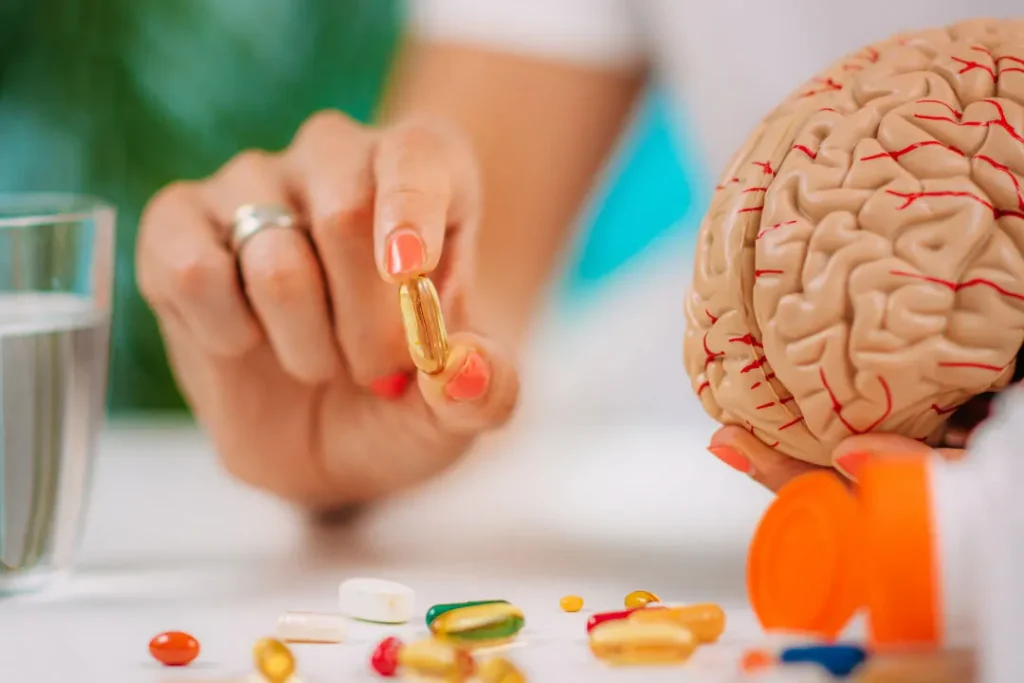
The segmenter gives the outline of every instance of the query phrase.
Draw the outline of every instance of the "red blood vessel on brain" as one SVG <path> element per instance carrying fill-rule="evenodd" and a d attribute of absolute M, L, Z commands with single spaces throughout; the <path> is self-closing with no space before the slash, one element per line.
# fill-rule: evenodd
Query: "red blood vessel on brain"
<path fill-rule="evenodd" d="M 706 411 L 721 423 L 743 425 L 765 443 L 800 460 L 829 465 L 832 449 L 847 436 L 870 432 L 896 433 L 933 444 L 942 442 L 953 413 L 978 415 L 965 406 L 1013 381 L 1024 336 L 1024 20 L 980 20 L 893 37 L 843 59 L 792 94 L 761 123 L 733 159 L 716 191 L 699 233 L 692 286 L 684 303 L 687 321 L 684 349 L 686 369 Z"/>

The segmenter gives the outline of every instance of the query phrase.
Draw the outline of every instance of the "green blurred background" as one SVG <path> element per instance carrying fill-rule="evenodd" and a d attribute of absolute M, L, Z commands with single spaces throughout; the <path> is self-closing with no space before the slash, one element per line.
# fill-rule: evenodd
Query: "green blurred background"
<path fill-rule="evenodd" d="M 152 194 L 170 181 L 205 177 L 240 150 L 251 148 L 281 149 L 307 114 L 323 108 L 337 108 L 362 121 L 370 121 L 403 29 L 404 7 L 396 0 L 0 0 L 0 191 L 74 191 L 99 195 L 117 204 L 119 214 L 109 407 L 114 413 L 185 409 L 168 369 L 155 321 L 136 291 L 134 268 L 135 233 L 141 208 Z M 623 171 L 599 193 L 579 241 L 562 293 L 570 299 L 580 296 L 676 226 L 686 225 L 704 190 L 671 132 L 669 109 L 655 91 L 646 100 L 617 166 Z"/>

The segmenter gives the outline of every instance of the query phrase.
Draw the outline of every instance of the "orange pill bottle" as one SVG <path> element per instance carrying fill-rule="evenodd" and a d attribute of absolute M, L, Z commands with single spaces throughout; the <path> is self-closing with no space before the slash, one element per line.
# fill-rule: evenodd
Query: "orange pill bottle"
<path fill-rule="evenodd" d="M 991 418 L 979 428 L 965 459 L 950 463 L 928 455 L 889 455 L 876 457 L 865 465 L 858 485 L 850 489 L 829 472 L 812 472 L 787 484 L 765 512 L 750 546 L 747 570 L 748 595 L 755 613 L 765 630 L 795 632 L 831 639 L 840 635 L 858 612 L 865 615 L 869 647 L 875 652 L 969 648 L 975 650 L 981 682 L 1018 683 L 1024 671 L 1024 641 L 1020 638 L 1024 613 L 1024 429 L 1024 387 L 1003 393 Z"/>

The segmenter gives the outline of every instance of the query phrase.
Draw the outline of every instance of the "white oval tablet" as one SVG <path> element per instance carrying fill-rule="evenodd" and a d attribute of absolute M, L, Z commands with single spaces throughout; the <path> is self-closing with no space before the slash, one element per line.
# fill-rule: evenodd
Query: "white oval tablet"
<path fill-rule="evenodd" d="M 299 643 L 339 643 L 344 640 L 346 633 L 346 621 L 342 615 L 305 612 L 290 612 L 283 613 L 278 619 L 277 626 L 277 637 L 284 642 Z"/>
<path fill-rule="evenodd" d="M 354 578 L 343 581 L 339 587 L 339 606 L 342 613 L 349 617 L 365 621 L 395 624 L 408 622 L 413 616 L 415 593 L 411 588 L 397 582 L 372 578 Z"/>

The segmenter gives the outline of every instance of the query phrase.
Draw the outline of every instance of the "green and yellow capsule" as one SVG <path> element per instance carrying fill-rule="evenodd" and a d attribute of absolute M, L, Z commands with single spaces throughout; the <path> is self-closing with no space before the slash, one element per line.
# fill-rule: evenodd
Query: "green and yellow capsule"
<path fill-rule="evenodd" d="M 490 646 L 513 640 L 525 624 L 524 614 L 519 608 L 506 602 L 497 602 L 453 609 L 439 616 L 431 622 L 430 629 L 439 639 L 457 642 L 471 647 Z"/>
<path fill-rule="evenodd" d="M 501 604 L 508 604 L 508 600 L 481 600 L 477 601 L 472 601 L 457 603 L 447 603 L 434 605 L 427 610 L 425 621 L 429 628 L 435 619 L 445 613 L 458 609 L 482 605 Z"/>

